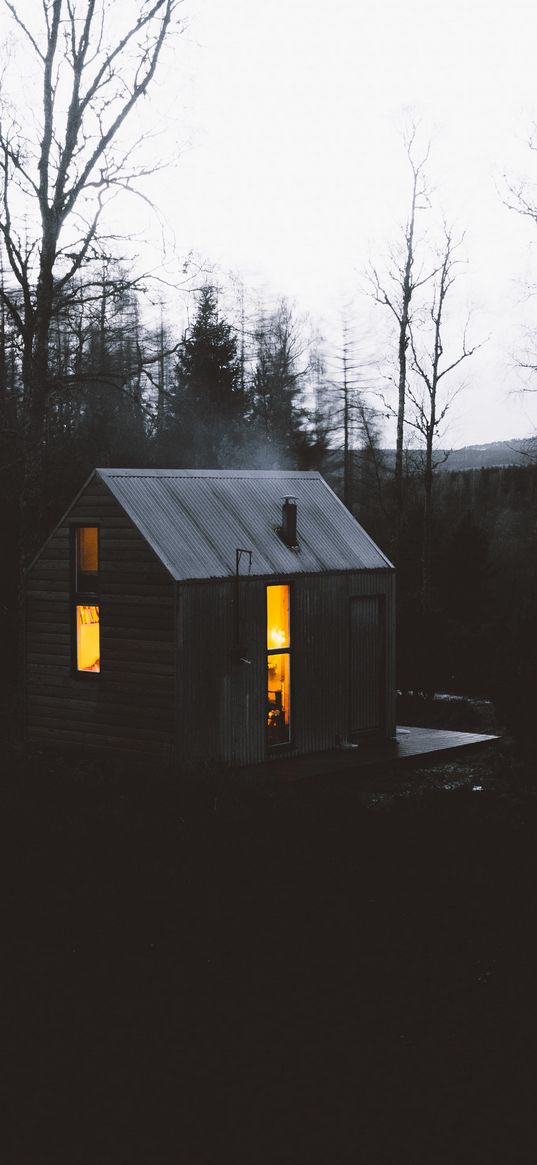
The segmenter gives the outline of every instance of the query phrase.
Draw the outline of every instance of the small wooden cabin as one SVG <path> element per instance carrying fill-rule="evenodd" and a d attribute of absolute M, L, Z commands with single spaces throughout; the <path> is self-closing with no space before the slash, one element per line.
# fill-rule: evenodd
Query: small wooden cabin
<path fill-rule="evenodd" d="M 395 733 L 395 569 L 317 472 L 96 469 L 28 570 L 26 605 L 27 732 L 31 741 L 90 746 L 188 767 L 205 760 L 243 766 L 282 753 L 299 754 L 327 749 L 369 733 L 390 737 Z"/>

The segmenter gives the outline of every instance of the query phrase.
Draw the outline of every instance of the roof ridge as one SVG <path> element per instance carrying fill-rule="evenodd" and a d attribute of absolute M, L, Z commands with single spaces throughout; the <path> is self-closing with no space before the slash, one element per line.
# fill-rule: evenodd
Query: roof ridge
<path fill-rule="evenodd" d="M 141 477 L 185 477 L 238 478 L 264 477 L 271 478 L 288 477 L 296 479 L 305 479 L 320 478 L 321 474 L 315 470 L 294 470 L 280 469 L 272 470 L 238 469 L 227 470 L 217 469 L 192 469 L 168 468 L 164 469 L 152 468 L 148 469 L 144 468 L 116 467 L 97 467 L 95 471 L 104 477 L 110 476 Z"/>

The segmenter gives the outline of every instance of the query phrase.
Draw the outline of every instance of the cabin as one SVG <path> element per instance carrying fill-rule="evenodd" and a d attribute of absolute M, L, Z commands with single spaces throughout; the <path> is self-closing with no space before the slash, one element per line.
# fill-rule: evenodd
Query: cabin
<path fill-rule="evenodd" d="M 231 766 L 250 765 L 271 758 L 327 750 L 368 736 L 391 737 L 395 734 L 395 572 L 392 565 L 317 472 L 106 469 L 95 469 L 27 572 L 25 621 L 27 738 L 34 743 L 71 745 L 79 751 L 92 748 L 188 770 L 214 762 Z"/>

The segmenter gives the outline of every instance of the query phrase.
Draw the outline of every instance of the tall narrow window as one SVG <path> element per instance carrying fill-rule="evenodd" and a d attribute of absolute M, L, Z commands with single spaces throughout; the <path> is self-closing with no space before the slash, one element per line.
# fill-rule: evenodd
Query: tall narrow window
<path fill-rule="evenodd" d="M 76 604 L 76 611 L 77 671 L 100 672 L 100 634 L 99 607 L 94 605 Z"/>
<path fill-rule="evenodd" d="M 75 532 L 76 536 L 76 590 L 93 593 L 97 587 L 99 562 L 98 527 L 78 527 Z"/>
<path fill-rule="evenodd" d="M 75 577 L 74 586 L 75 658 L 76 672 L 100 673 L 100 609 L 98 601 L 99 581 L 99 532 L 96 526 L 76 527 L 74 534 Z"/>
<path fill-rule="evenodd" d="M 271 585 L 267 587 L 267 728 L 269 745 L 279 745 L 289 743 L 290 735 L 290 587 L 285 585 Z"/>

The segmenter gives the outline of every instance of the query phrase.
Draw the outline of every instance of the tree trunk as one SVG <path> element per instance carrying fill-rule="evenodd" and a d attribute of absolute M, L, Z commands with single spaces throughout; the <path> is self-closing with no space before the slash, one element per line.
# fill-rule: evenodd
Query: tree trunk
<path fill-rule="evenodd" d="M 39 541 L 42 536 L 42 502 L 44 470 L 45 423 L 46 419 L 46 388 L 48 369 L 47 353 L 40 352 L 36 358 L 33 354 L 25 354 L 23 358 L 23 470 L 19 503 L 20 525 L 20 556 L 21 570 L 25 568 L 38 548 Z"/>
<path fill-rule="evenodd" d="M 344 405 L 344 502 L 347 508 L 352 512 L 353 493 L 352 486 L 352 464 L 351 460 L 352 454 L 350 438 L 350 411 L 349 390 L 347 366 L 347 355 L 344 349 L 343 358 L 343 383 Z"/>
<path fill-rule="evenodd" d="M 432 525 L 433 507 L 432 503 L 433 475 L 431 465 L 426 463 L 424 478 L 424 504 L 423 527 L 422 556 L 422 607 L 425 614 L 430 614 L 432 607 Z M 428 459 L 429 450 L 425 455 Z"/>
<path fill-rule="evenodd" d="M 426 445 L 426 457 L 424 475 L 424 504 L 422 550 L 422 586 L 421 601 L 422 607 L 423 663 L 424 691 L 428 698 L 432 699 L 435 688 L 435 626 L 433 606 L 432 561 L 433 485 L 433 429 L 427 432 Z"/>
<path fill-rule="evenodd" d="M 165 371 L 164 340 L 164 327 L 162 307 L 161 306 L 159 336 L 158 382 L 157 409 L 157 434 L 161 435 L 164 429 L 165 419 Z"/>
<path fill-rule="evenodd" d="M 403 484 L 404 421 L 405 417 L 407 371 L 406 366 L 406 355 L 408 343 L 408 325 L 409 321 L 408 310 L 410 300 L 405 287 L 404 291 L 405 301 L 403 305 L 403 313 L 400 326 L 398 352 L 399 373 L 398 388 L 398 405 L 396 439 L 395 472 L 396 502 L 398 523 L 400 523 L 402 515 L 404 495 Z"/>

